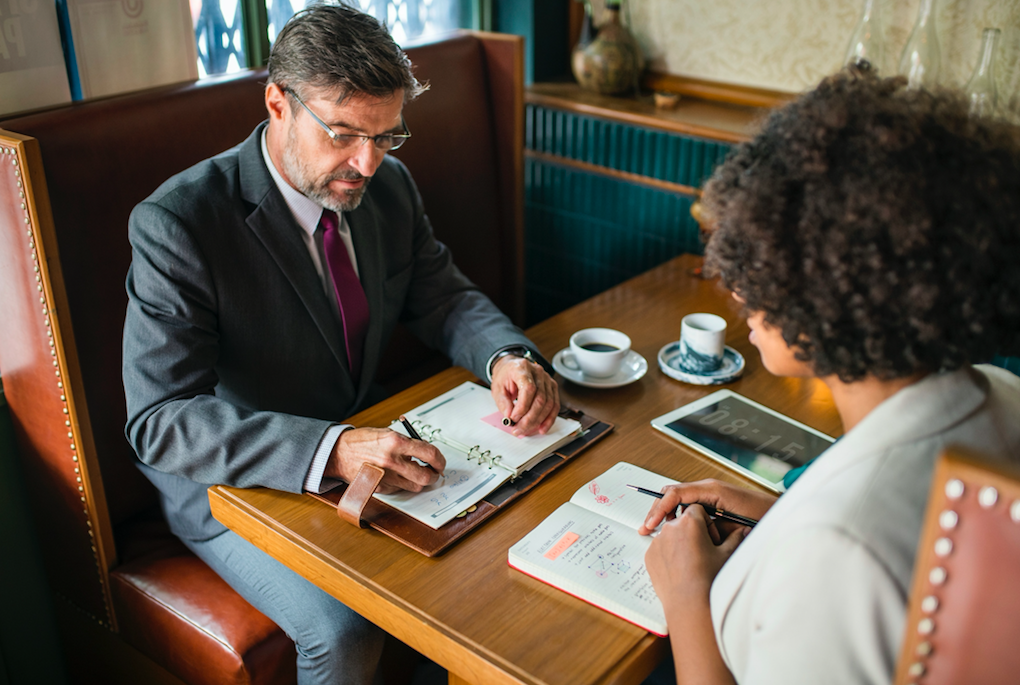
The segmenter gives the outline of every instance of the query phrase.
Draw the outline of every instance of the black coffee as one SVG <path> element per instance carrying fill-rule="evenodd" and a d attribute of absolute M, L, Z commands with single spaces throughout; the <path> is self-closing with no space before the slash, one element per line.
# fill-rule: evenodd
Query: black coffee
<path fill-rule="evenodd" d="M 618 351 L 620 348 L 616 346 L 608 344 L 592 342 L 593 343 L 582 344 L 580 347 L 585 350 L 599 352 L 611 352 Z"/>

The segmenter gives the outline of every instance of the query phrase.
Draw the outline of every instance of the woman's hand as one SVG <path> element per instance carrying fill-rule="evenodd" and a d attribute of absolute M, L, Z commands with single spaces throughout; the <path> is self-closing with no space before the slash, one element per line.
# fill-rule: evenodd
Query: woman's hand
<path fill-rule="evenodd" d="M 663 490 L 664 496 L 654 502 L 644 523 L 639 529 L 639 533 L 646 535 L 651 533 L 662 521 L 674 518 L 676 510 L 681 503 L 689 504 L 698 503 L 707 505 L 732 513 L 759 520 L 776 501 L 777 496 L 711 479 L 667 486 Z M 708 526 L 708 532 L 714 544 L 719 544 L 731 531 L 745 527 L 740 525 L 717 519 Z"/>
<path fill-rule="evenodd" d="M 694 505 L 689 507 L 679 516 L 665 523 L 645 554 L 645 561 L 655 590 L 664 606 L 669 607 L 684 602 L 687 598 L 706 599 L 712 582 L 722 566 L 743 539 L 750 528 L 742 526 L 731 532 L 717 545 L 710 533 L 711 519 L 700 505 Z"/>
<path fill-rule="evenodd" d="M 729 533 L 717 546 L 709 533 L 710 521 L 702 506 L 694 505 L 687 508 L 681 515 L 666 522 L 646 552 L 645 563 L 657 595 L 662 603 L 669 629 L 678 685 L 732 685 L 734 681 L 722 658 L 713 629 L 709 597 L 710 587 L 716 575 L 750 529 L 743 526 Z"/>

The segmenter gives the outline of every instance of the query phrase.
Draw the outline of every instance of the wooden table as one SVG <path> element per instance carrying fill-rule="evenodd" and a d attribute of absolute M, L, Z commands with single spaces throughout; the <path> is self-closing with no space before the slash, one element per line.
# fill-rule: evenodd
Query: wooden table
<path fill-rule="evenodd" d="M 684 255 L 531 328 L 527 333 L 549 359 L 566 345 L 571 332 L 589 326 L 610 326 L 630 334 L 634 349 L 648 360 L 649 372 L 636 383 L 616 389 L 590 389 L 564 381 L 561 386 L 563 402 L 616 424 L 614 432 L 438 558 L 429 559 L 371 529 L 360 530 L 340 521 L 334 510 L 308 497 L 264 489 L 211 488 L 209 492 L 215 518 L 450 672 L 450 683 L 638 683 L 668 652 L 668 642 L 508 567 L 507 550 L 589 480 L 619 461 L 628 461 L 682 481 L 711 477 L 750 484 L 651 428 L 649 420 L 715 390 L 674 381 L 660 372 L 656 362 L 658 350 L 678 337 L 682 315 L 696 311 L 715 312 L 728 320 L 727 344 L 742 352 L 747 362 L 743 377 L 727 387 L 833 436 L 842 431 L 827 389 L 816 380 L 777 379 L 764 370 L 735 304 L 719 284 L 690 275 L 700 258 Z M 472 377 L 463 369 L 450 369 L 350 419 L 354 425 L 387 426 L 397 415 Z"/>

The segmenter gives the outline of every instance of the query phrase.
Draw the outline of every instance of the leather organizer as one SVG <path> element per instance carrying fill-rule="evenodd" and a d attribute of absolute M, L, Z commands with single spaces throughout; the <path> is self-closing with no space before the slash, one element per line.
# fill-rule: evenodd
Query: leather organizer
<path fill-rule="evenodd" d="M 372 528 L 429 557 L 438 556 L 462 538 L 541 482 L 548 475 L 612 431 L 613 424 L 601 421 L 578 410 L 563 409 L 559 416 L 580 421 L 582 432 L 578 438 L 557 450 L 515 480 L 509 481 L 477 503 L 474 510 L 459 518 L 455 518 L 438 529 L 433 529 L 371 496 L 382 477 L 382 469 L 368 464 L 361 469 L 351 485 L 343 484 L 327 492 L 308 495 L 337 509 L 338 517 L 354 525 Z"/>

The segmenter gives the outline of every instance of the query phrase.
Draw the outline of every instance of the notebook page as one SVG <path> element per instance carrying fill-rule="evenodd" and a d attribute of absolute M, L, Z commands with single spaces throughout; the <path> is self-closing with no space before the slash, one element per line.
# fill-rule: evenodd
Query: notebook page
<path fill-rule="evenodd" d="M 527 469 L 537 457 L 546 455 L 573 439 L 581 428 L 577 421 L 558 417 L 547 434 L 517 437 L 499 422 L 498 410 L 489 390 L 471 382 L 465 383 L 406 413 L 407 418 L 412 421 L 425 439 L 430 440 L 429 431 L 440 428 L 443 438 L 452 439 L 469 447 L 478 445 L 481 450 L 488 450 L 492 457 L 501 456 L 499 463 L 517 473 Z"/>
<path fill-rule="evenodd" d="M 437 482 L 417 493 L 405 491 L 391 494 L 374 493 L 374 497 L 434 529 L 438 529 L 495 490 L 510 478 L 511 474 L 507 470 L 492 468 L 467 459 L 465 454 L 445 444 L 437 442 L 436 446 L 447 460 L 443 476 Z M 406 430 L 398 421 L 389 428 L 406 436 Z"/>
<path fill-rule="evenodd" d="M 652 540 L 650 536 L 640 536 L 632 529 L 567 501 L 508 551 L 508 562 L 513 567 L 659 635 L 667 633 L 664 610 L 654 590 L 644 562 L 644 555 Z"/>
<path fill-rule="evenodd" d="M 626 462 L 619 462 L 575 492 L 570 501 L 637 530 L 643 522 L 655 501 L 655 498 L 626 487 L 629 484 L 659 492 L 663 486 L 678 483 L 676 481 Z"/>

